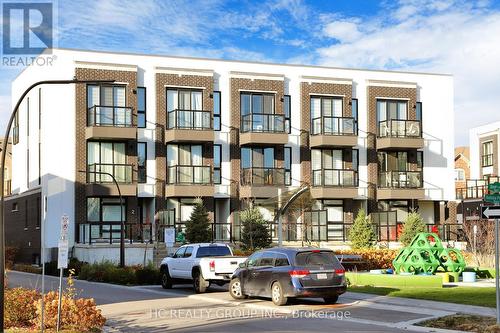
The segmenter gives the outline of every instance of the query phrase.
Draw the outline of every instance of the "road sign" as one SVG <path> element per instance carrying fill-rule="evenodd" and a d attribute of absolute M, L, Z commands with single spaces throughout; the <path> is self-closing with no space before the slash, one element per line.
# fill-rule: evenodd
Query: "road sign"
<path fill-rule="evenodd" d="M 175 228 L 165 228 L 164 234 L 166 246 L 169 247 L 173 247 L 175 242 Z"/>
<path fill-rule="evenodd" d="M 69 226 L 69 218 L 67 215 L 63 215 L 61 218 L 60 235 L 60 239 L 67 239 L 68 230 Z"/>
<path fill-rule="evenodd" d="M 500 203 L 500 194 L 486 194 L 484 197 L 484 201 L 487 202 L 497 204 L 495 203 Z"/>
<path fill-rule="evenodd" d="M 493 193 L 500 193 L 500 182 L 494 182 L 496 183 L 492 183 L 488 185 L 488 190 L 492 192 Z"/>
<path fill-rule="evenodd" d="M 483 218 L 489 219 L 500 218 L 500 206 L 481 206 L 482 219 Z"/>
<path fill-rule="evenodd" d="M 69 250 L 68 241 L 66 240 L 60 240 L 58 244 L 58 268 L 67 268 L 68 264 L 68 248 Z"/>

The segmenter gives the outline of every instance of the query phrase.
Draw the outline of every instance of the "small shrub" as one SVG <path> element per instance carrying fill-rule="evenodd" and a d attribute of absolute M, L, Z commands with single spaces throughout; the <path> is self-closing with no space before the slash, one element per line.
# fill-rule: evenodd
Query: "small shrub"
<path fill-rule="evenodd" d="M 189 219 L 186 223 L 186 240 L 191 243 L 204 243 L 212 241 L 212 235 L 210 225 L 210 221 L 206 210 L 201 199 L 197 199 L 193 210 Z"/>
<path fill-rule="evenodd" d="M 42 268 L 40 267 L 35 266 L 26 264 L 14 264 L 12 268 L 12 270 L 23 272 L 38 274 L 41 274 L 42 272 Z"/>
<path fill-rule="evenodd" d="M 15 262 L 16 256 L 18 252 L 18 248 L 16 247 L 10 246 L 6 246 L 5 249 L 5 267 L 8 269 L 12 269 L 13 266 Z"/>
<path fill-rule="evenodd" d="M 79 279 L 91 281 L 128 285 L 133 285 L 137 284 L 142 285 L 156 284 L 160 283 L 160 271 L 152 265 L 149 265 L 145 267 L 141 266 L 129 266 L 121 268 L 108 261 L 103 261 L 105 262 L 90 264 L 83 264 L 80 270 Z"/>
<path fill-rule="evenodd" d="M 347 250 L 335 251 L 336 255 L 340 257 L 342 254 L 347 255 L 361 255 L 363 263 L 353 265 L 359 270 L 383 269 L 387 269 L 392 268 L 392 262 L 395 258 L 399 250 L 387 249 L 360 249 L 354 250 Z"/>
<path fill-rule="evenodd" d="M 96 305 L 93 299 L 74 299 L 65 295 L 62 296 L 61 311 L 61 328 L 64 329 L 82 331 L 90 331 L 101 330 L 105 323 L 105 319 L 101 314 L 101 310 L 97 309 Z M 52 329 L 56 327 L 57 323 L 58 293 L 51 291 L 44 296 L 45 307 L 44 318 L 44 324 L 47 329 Z M 36 317 L 32 322 L 32 324 L 38 327 L 41 325 L 41 302 L 40 300 L 36 302 Z"/>
<path fill-rule="evenodd" d="M 247 257 L 254 253 L 250 250 L 239 249 L 235 249 L 234 251 L 233 249 L 233 255 L 236 256 L 240 256 Z"/>
<path fill-rule="evenodd" d="M 354 222 L 352 226 L 349 231 L 348 238 L 351 243 L 351 247 L 354 249 L 360 249 L 369 248 L 373 247 L 377 240 L 377 238 L 370 219 L 366 214 L 364 209 L 360 209 Z"/>
<path fill-rule="evenodd" d="M 136 283 L 140 285 L 150 285 L 159 284 L 161 280 L 160 271 L 156 268 L 151 265 L 149 265 L 145 267 L 138 267 L 135 272 L 135 275 Z"/>
<path fill-rule="evenodd" d="M 271 245 L 272 241 L 268 226 L 261 213 L 257 207 L 250 207 L 245 210 L 241 212 L 241 222 L 243 227 L 242 234 L 242 241 L 244 250 L 253 250 L 257 249 L 266 248 Z"/>
<path fill-rule="evenodd" d="M 407 217 L 403 225 L 402 231 L 400 237 L 399 236 L 400 241 L 404 246 L 408 246 L 417 234 L 426 231 L 426 226 L 421 216 L 416 212 L 411 212 Z"/>
<path fill-rule="evenodd" d="M 38 291 L 22 288 L 5 289 L 4 324 L 6 328 L 15 327 L 26 327 L 31 326 L 31 322 L 36 318 L 36 309 L 35 302 L 39 300 L 41 297 Z"/>

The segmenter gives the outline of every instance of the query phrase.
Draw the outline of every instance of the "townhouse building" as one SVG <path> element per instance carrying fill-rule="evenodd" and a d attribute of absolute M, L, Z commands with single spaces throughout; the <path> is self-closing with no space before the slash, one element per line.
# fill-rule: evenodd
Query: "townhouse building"
<path fill-rule="evenodd" d="M 500 122 L 492 122 L 492 123 L 472 128 L 469 131 L 470 167 L 470 176 L 465 179 L 465 182 L 456 191 L 457 202 L 459 202 L 457 213 L 460 221 L 470 221 L 479 220 L 481 214 L 480 207 L 484 202 L 484 196 L 489 193 L 488 185 L 500 181 L 499 174 L 499 144 Z"/>
<path fill-rule="evenodd" d="M 81 84 L 40 87 L 26 96 L 14 125 L 12 194 L 6 202 L 7 243 L 27 249 L 26 243 L 36 244 L 23 256 L 39 260 L 40 237 L 46 248 L 56 248 L 61 215 L 70 216 L 70 243 L 73 255 L 84 261 L 117 260 L 121 217 L 125 219 L 126 263 L 141 263 L 154 257 L 154 250 L 163 239 L 162 227 L 184 228 L 197 198 L 201 198 L 210 215 L 213 237 L 215 241 L 237 242 L 242 234 L 239 212 L 251 203 L 260 207 L 276 239 L 275 212 L 285 199 L 305 186 L 312 202 L 299 215 L 284 217 L 284 244 L 316 242 L 328 247 L 346 244 L 348 230 L 360 207 L 370 212 L 380 242 L 397 242 L 401 224 L 410 210 L 418 210 L 430 228 L 455 220 L 453 162 L 453 79 L 449 75 L 263 63 L 165 56 L 54 49 L 57 60 L 49 67 L 28 67 L 12 82 L 13 102 L 33 82 L 51 79 L 112 80 L 112 84 Z M 123 203 L 109 173 L 118 181 Z M 53 259 L 56 251 L 48 251 L 45 260 Z"/>

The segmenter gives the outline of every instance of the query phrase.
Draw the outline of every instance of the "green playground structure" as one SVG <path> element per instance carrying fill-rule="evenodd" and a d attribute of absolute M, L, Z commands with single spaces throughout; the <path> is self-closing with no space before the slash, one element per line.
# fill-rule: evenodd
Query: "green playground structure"
<path fill-rule="evenodd" d="M 447 272 L 452 272 L 461 273 L 466 267 L 465 261 L 460 251 L 454 248 L 445 248 L 437 234 L 424 232 L 416 235 L 411 242 L 409 246 L 402 248 L 396 257 L 393 261 L 393 265 L 396 273 L 433 274 L 440 268 Z"/>

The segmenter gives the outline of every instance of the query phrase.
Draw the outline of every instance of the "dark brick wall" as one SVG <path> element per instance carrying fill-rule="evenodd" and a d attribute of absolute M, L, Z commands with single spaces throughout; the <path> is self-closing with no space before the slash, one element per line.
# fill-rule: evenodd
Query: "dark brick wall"
<path fill-rule="evenodd" d="M 16 262 L 25 263 L 29 264 L 34 263 L 34 256 L 40 258 L 41 248 L 41 233 L 40 229 L 41 219 L 41 194 L 39 192 L 21 196 L 5 201 L 5 245 L 18 248 L 18 253 L 16 257 Z M 18 210 L 13 212 L 13 204 L 17 204 Z"/>
<path fill-rule="evenodd" d="M 76 148 L 75 191 L 75 219 L 76 223 L 81 223 L 86 221 L 86 193 L 85 189 L 86 177 L 85 173 L 78 172 L 81 170 L 86 170 L 86 161 L 87 142 L 85 138 L 85 131 L 87 120 L 87 92 L 86 85 L 82 84 L 75 85 L 76 93 Z M 75 78 L 82 80 L 114 80 L 120 83 L 126 83 L 126 107 L 132 107 L 134 120 L 137 118 L 137 100 L 136 96 L 133 92 L 137 87 L 137 71 L 131 71 L 105 70 L 99 69 L 75 68 Z M 130 141 L 126 143 L 127 157 L 127 163 L 133 165 L 134 173 L 133 178 L 135 183 L 137 179 L 136 171 L 137 169 L 137 160 L 136 145 L 135 141 Z M 137 197 L 126 197 L 127 205 L 127 223 L 133 223 L 137 222 Z"/>
<path fill-rule="evenodd" d="M 368 180 L 368 213 L 377 211 L 376 191 L 378 180 L 378 163 L 376 145 L 377 128 L 376 117 L 376 102 L 378 97 L 390 99 L 391 98 L 400 98 L 409 99 L 408 104 L 408 119 L 416 119 L 416 111 L 414 107 L 416 105 L 417 89 L 413 88 L 374 86 L 369 85 L 367 88 L 368 110 L 367 146 L 367 158 Z M 408 158 L 414 161 L 412 164 L 416 161 L 416 153 L 415 150 L 410 153 Z M 410 165 L 410 169 L 413 170 L 417 165 Z"/>

